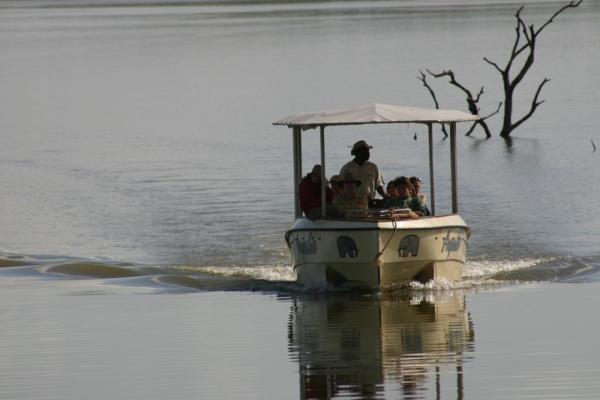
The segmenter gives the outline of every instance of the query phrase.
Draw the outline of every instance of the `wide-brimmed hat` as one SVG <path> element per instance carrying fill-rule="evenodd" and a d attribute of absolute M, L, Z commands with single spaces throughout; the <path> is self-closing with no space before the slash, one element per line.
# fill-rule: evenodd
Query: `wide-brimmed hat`
<path fill-rule="evenodd" d="M 369 145 L 368 145 L 365 140 L 359 140 L 361 141 L 357 141 L 352 147 L 352 150 L 350 151 L 354 152 L 361 149 L 370 149 L 374 147 Z"/>
<path fill-rule="evenodd" d="M 341 176 L 339 175 L 334 175 L 330 177 L 329 182 L 334 183 L 341 184 L 343 182 Z"/>

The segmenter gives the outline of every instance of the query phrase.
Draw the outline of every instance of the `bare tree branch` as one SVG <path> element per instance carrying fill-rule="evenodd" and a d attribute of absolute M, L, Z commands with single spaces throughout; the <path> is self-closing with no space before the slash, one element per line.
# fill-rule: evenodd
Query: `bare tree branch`
<path fill-rule="evenodd" d="M 499 102 L 498 106 L 496 110 L 497 111 L 495 111 L 484 117 L 481 117 L 481 120 L 486 120 L 491 117 L 495 115 L 500 111 L 502 104 L 502 102 Z"/>
<path fill-rule="evenodd" d="M 581 4 L 583 0 L 577 1 L 572 1 L 568 4 L 562 7 L 553 14 L 540 28 L 536 30 L 532 29 L 532 40 L 534 40 L 550 23 L 554 22 L 554 19 L 560 14 L 566 10 L 570 8 L 576 8 Z M 522 46 L 517 52 L 516 55 L 520 54 L 523 51 L 528 47 L 528 43 Z M 533 26 L 530 27 L 533 28 Z"/>
<path fill-rule="evenodd" d="M 474 130 L 478 124 L 477 122 L 474 122 L 469 129 L 465 134 L 465 136 L 470 136 L 471 134 Z"/>
<path fill-rule="evenodd" d="M 483 85 L 480 89 L 480 90 L 475 99 L 474 98 L 475 103 L 479 102 L 481 96 L 484 92 L 484 88 Z"/>
<path fill-rule="evenodd" d="M 501 69 L 498 64 L 489 60 L 488 58 L 484 57 L 483 58 L 484 62 L 485 61 L 494 67 L 495 67 L 498 72 L 502 74 L 504 73 L 504 70 Z"/>
<path fill-rule="evenodd" d="M 435 104 L 436 109 L 439 109 L 439 104 L 436 96 L 435 93 L 429 84 L 426 79 L 426 75 L 421 70 L 419 71 L 420 75 L 418 79 L 422 81 L 423 85 L 427 88 Z"/>
<path fill-rule="evenodd" d="M 463 85 L 456 81 L 454 73 L 452 70 L 445 70 L 440 73 L 434 73 L 427 68 L 427 72 L 431 75 L 436 78 L 440 78 L 446 76 L 450 77 L 450 83 L 458 88 L 465 93 L 467 99 L 466 99 L 469 111 L 474 115 L 478 115 L 479 110 L 477 106 L 477 102 L 479 101 L 479 95 L 477 100 L 474 99 L 472 92 Z M 481 88 L 481 92 L 484 90 Z"/>
<path fill-rule="evenodd" d="M 450 83 L 458 88 L 465 93 L 468 107 L 469 111 L 474 115 L 478 115 L 479 111 L 477 104 L 479 102 L 480 98 L 484 91 L 484 89 L 482 86 L 475 99 L 472 92 L 467 88 L 456 80 L 453 70 L 445 70 L 439 73 L 435 73 L 427 69 L 427 72 L 432 76 L 436 78 L 440 78 L 446 76 L 450 78 Z M 474 123 L 466 134 L 467 137 L 472 133 L 476 125 L 481 125 L 485 132 L 487 138 L 491 137 L 491 134 L 487 125 L 484 121 L 479 120 Z"/>
<path fill-rule="evenodd" d="M 439 104 L 435 93 L 429 84 L 426 79 L 426 75 L 421 70 L 419 71 L 420 75 L 418 79 L 422 81 L 423 85 L 427 88 L 430 94 L 433 99 L 436 109 L 440 109 Z M 441 128 L 445 138 L 449 136 L 447 132 L 444 124 L 441 124 Z"/>
<path fill-rule="evenodd" d="M 553 20 L 560 14 L 566 10 L 570 8 L 575 8 L 579 6 L 582 2 L 584 0 L 581 0 L 577 1 L 572 1 L 555 12 L 539 29 L 535 30 L 533 34 L 534 36 L 538 36 L 543 30 L 547 26 L 551 23 L 555 21 Z"/>
<path fill-rule="evenodd" d="M 519 19 L 519 24 L 524 35 L 527 43 L 529 43 L 536 38 L 534 33 L 533 26 L 532 24 L 528 28 L 520 17 Z"/>
<path fill-rule="evenodd" d="M 523 79 L 533 64 L 534 63 L 535 47 L 535 41 L 532 41 L 529 47 L 530 51 L 524 64 L 521 69 L 513 79 L 510 85 L 513 91 Z"/>
<path fill-rule="evenodd" d="M 545 100 L 538 101 L 539 95 L 543 87 L 546 83 L 550 81 L 548 78 L 544 78 L 544 80 L 540 83 L 533 99 L 531 107 L 528 113 L 525 115 L 519 120 L 513 124 L 513 129 L 515 129 L 524 122 L 531 117 L 539 105 L 544 104 Z"/>
<path fill-rule="evenodd" d="M 489 139 L 492 135 L 488 126 L 485 120 L 480 120 L 476 122 L 483 128 L 483 129 L 486 135 L 486 139 L 487 137 Z"/>
<path fill-rule="evenodd" d="M 584 0 L 580 0 L 578 1 L 572 1 L 568 4 L 564 6 L 560 9 L 544 24 L 536 31 L 536 35 L 537 35 L 548 25 L 553 22 L 556 17 L 561 13 L 567 9 L 570 8 L 575 8 L 579 6 L 582 2 Z"/>
<path fill-rule="evenodd" d="M 495 111 L 484 117 L 480 117 L 482 118 L 477 122 L 482 128 L 486 134 L 486 138 L 490 138 L 492 136 L 489 127 L 485 121 L 499 112 L 502 105 L 502 102 L 500 102 L 497 107 L 496 111 Z"/>
<path fill-rule="evenodd" d="M 521 41 L 521 33 L 522 29 L 526 34 L 526 30 L 524 26 L 524 23 L 520 16 L 521 11 L 525 8 L 522 5 L 516 13 L 515 17 L 517 21 L 515 29 L 515 34 L 516 34 L 510 56 L 506 66 L 505 71 L 509 70 L 514 60 L 520 51 L 518 47 Z"/>
<path fill-rule="evenodd" d="M 437 74 L 432 72 L 428 69 L 427 70 L 428 73 L 436 78 L 439 78 L 444 76 L 448 76 L 450 79 L 450 83 L 455 86 L 462 90 L 467 96 L 468 98 L 473 99 L 472 93 L 465 87 L 459 83 L 455 80 L 455 76 L 452 70 L 445 70 L 440 73 Z"/>

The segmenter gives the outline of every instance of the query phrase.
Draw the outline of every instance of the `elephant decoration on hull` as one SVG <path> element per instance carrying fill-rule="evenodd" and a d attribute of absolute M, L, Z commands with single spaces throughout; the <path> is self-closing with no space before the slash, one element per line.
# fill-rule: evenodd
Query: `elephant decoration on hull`
<path fill-rule="evenodd" d="M 297 244 L 298 251 L 302 254 L 316 254 L 317 252 L 317 243 L 314 237 L 310 237 L 308 240 L 304 241 L 298 241 Z"/>
<path fill-rule="evenodd" d="M 337 245 L 340 258 L 347 258 L 345 257 L 353 258 L 358 257 L 359 252 L 356 244 L 354 240 L 347 236 L 340 236 L 337 240 Z"/>
<path fill-rule="evenodd" d="M 409 256 L 416 257 L 418 254 L 419 243 L 420 241 L 419 237 L 415 235 L 408 235 L 403 238 L 400 242 L 398 252 L 399 257 L 405 258 Z"/>

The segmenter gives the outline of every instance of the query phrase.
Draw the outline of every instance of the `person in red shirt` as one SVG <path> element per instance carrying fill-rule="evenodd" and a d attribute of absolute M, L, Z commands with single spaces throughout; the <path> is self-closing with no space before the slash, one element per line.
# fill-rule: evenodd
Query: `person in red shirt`
<path fill-rule="evenodd" d="M 312 171 L 305 176 L 302 180 L 299 187 L 300 205 L 303 212 L 310 219 L 317 219 L 321 217 L 321 166 L 317 164 L 313 167 Z M 326 184 L 326 205 L 327 203 L 326 214 L 329 216 L 336 217 L 339 213 L 330 205 L 334 197 L 333 192 Z"/>

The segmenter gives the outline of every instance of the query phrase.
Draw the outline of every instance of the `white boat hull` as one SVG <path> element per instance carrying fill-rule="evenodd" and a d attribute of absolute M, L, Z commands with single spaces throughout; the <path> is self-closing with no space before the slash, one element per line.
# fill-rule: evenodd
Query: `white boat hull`
<path fill-rule="evenodd" d="M 470 232 L 468 227 L 458 214 L 411 220 L 370 222 L 366 221 L 327 220 L 312 221 L 304 218 L 297 219 L 293 227 L 286 235 L 290 250 L 293 265 L 299 282 L 303 284 L 331 284 L 335 286 L 342 284 L 360 285 L 373 288 L 400 285 L 412 280 L 424 282 L 434 279 L 442 279 L 456 281 L 461 279 L 466 256 L 467 242 Z"/>

